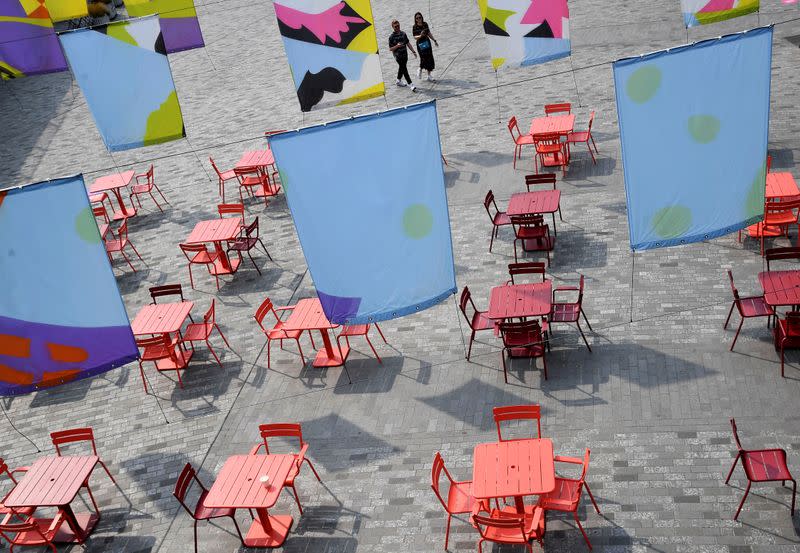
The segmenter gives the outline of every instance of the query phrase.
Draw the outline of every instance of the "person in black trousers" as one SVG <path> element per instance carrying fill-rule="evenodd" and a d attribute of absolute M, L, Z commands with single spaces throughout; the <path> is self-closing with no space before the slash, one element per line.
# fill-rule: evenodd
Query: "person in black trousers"
<path fill-rule="evenodd" d="M 408 56 L 407 49 L 410 50 L 417 58 L 417 53 L 411 45 L 406 33 L 400 30 L 400 25 L 397 20 L 393 20 L 391 24 L 393 31 L 389 38 L 389 48 L 392 52 L 398 64 L 398 70 L 396 84 L 399 86 L 406 86 L 406 82 L 413 92 L 416 92 L 416 88 L 413 84 L 407 69 Z M 405 78 L 405 83 L 400 79 Z"/>

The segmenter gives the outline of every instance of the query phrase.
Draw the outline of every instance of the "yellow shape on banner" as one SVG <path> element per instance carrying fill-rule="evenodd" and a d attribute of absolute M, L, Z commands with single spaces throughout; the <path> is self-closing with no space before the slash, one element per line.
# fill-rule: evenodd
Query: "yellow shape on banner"
<path fill-rule="evenodd" d="M 373 98 L 384 95 L 385 91 L 384 83 L 381 82 L 373 86 L 366 88 L 354 95 L 340 101 L 337 105 L 343 105 Z"/>
<path fill-rule="evenodd" d="M 88 15 L 88 9 L 86 0 L 45 0 L 45 4 L 49 12 L 51 20 L 55 22 L 62 21 L 84 17 Z"/>
<path fill-rule="evenodd" d="M 703 25 L 717 22 L 741 16 L 759 11 L 760 4 L 760 0 L 743 0 L 735 7 L 730 9 L 710 12 L 696 12 L 694 15 L 698 22 Z"/>
<path fill-rule="evenodd" d="M 134 17 L 140 17 L 153 14 L 158 14 L 162 18 L 175 18 L 196 17 L 197 15 L 193 0 L 126 0 L 125 5 L 129 14 Z"/>
<path fill-rule="evenodd" d="M 137 42 L 130 34 L 127 29 L 128 25 L 127 23 L 120 23 L 113 25 L 109 25 L 107 29 L 107 35 L 110 37 L 126 43 L 130 44 L 134 46 L 138 46 Z"/>
<path fill-rule="evenodd" d="M 366 28 L 353 39 L 347 47 L 348 50 L 364 52 L 372 54 L 377 53 L 378 49 L 376 34 L 374 26 L 374 19 L 369 0 L 347 0 L 350 7 L 362 18 L 371 25 Z"/>
<path fill-rule="evenodd" d="M 183 125 L 182 115 L 176 92 L 172 91 L 167 98 L 158 109 L 150 114 L 147 120 L 144 141 L 145 145 L 157 144 L 185 136 Z"/>

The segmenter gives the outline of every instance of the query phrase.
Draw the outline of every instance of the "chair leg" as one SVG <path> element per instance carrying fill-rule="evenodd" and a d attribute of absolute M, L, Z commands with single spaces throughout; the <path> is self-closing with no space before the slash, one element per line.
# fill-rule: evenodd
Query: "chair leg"
<path fill-rule="evenodd" d="M 270 351 L 271 341 L 268 337 L 267 342 L 267 346 L 268 364 L 268 370 L 270 367 Z"/>
<path fill-rule="evenodd" d="M 236 517 L 232 515 L 230 518 L 231 518 L 233 522 L 240 539 L 240 540 L 244 545 L 244 541 L 243 536 L 237 522 L 235 518 Z"/>
<path fill-rule="evenodd" d="M 273 260 L 267 249 L 259 237 L 258 239 L 258 243 L 261 245 L 265 252 L 267 254 L 270 261 L 274 261 Z"/>
<path fill-rule="evenodd" d="M 89 486 L 87 481 L 87 483 L 85 483 L 88 494 L 94 507 L 96 513 L 99 513 L 99 509 L 97 505 L 96 501 Z"/>
<path fill-rule="evenodd" d="M 179 384 L 179 386 L 182 390 L 184 387 L 182 381 L 181 375 L 180 374 L 180 370 L 176 369 L 175 371 Z"/>
<path fill-rule="evenodd" d="M 581 305 L 580 310 L 580 312 L 583 316 L 585 321 L 588 326 L 589 330 L 593 332 L 593 328 L 592 328 L 590 323 Z"/>
<path fill-rule="evenodd" d="M 490 245 L 489 250 L 490 254 L 492 252 L 493 242 L 497 228 L 496 226 L 493 226 L 490 241 Z"/>
<path fill-rule="evenodd" d="M 114 484 L 116 484 L 116 482 L 113 476 L 110 472 L 106 465 L 101 461 L 99 461 L 99 462 L 104 469 L 107 474 Z"/>
<path fill-rule="evenodd" d="M 313 338 L 313 334 L 311 330 L 308 331 L 309 336 L 312 346 L 313 349 L 316 349 L 316 346 Z"/>
<path fill-rule="evenodd" d="M 471 350 L 471 349 L 474 339 L 476 331 L 473 329 L 470 336 L 468 350 L 467 355 L 466 357 L 468 361 L 470 360 Z"/>
<path fill-rule="evenodd" d="M 388 344 L 388 343 L 385 337 L 382 332 L 377 323 L 374 323 L 374 325 L 384 342 Z"/>
<path fill-rule="evenodd" d="M 514 170 L 516 167 L 516 162 L 518 155 L 519 149 L 520 151 L 520 147 L 519 145 L 515 145 L 515 149 L 512 166 L 513 166 Z"/>
<path fill-rule="evenodd" d="M 127 245 L 131 245 L 130 246 L 142 262 L 144 262 L 144 260 L 136 249 L 132 242 L 128 241 L 127 244 Z"/>
<path fill-rule="evenodd" d="M 590 135 L 591 141 L 594 146 L 595 150 L 595 151 L 599 156 L 599 150 L 598 152 L 596 144 L 593 138 L 594 137 Z"/>
<path fill-rule="evenodd" d="M 146 395 L 148 393 L 147 382 L 145 378 L 142 363 L 140 360 L 139 364 L 140 372 L 144 386 L 145 391 Z"/>
<path fill-rule="evenodd" d="M 163 213 L 163 210 L 155 198 L 151 190 L 149 193 L 150 196 L 156 206 L 158 207 L 159 211 Z"/>
<path fill-rule="evenodd" d="M 502 350 L 501 351 L 501 357 L 503 366 L 504 376 L 505 383 L 508 383 L 507 373 L 507 369 L 505 355 L 505 349 L 504 349 Z"/>
<path fill-rule="evenodd" d="M 308 463 L 308 464 L 318 481 L 321 482 L 321 479 L 312 463 L 308 458 L 304 457 L 304 462 Z"/>
<path fill-rule="evenodd" d="M 600 514 L 600 512 L 599 508 L 587 483 L 584 480 L 584 486 L 588 494 L 597 513 Z"/>
<path fill-rule="evenodd" d="M 573 512 L 573 515 L 577 525 L 581 532 L 582 533 L 587 545 L 590 550 L 592 549 L 592 546 L 586 533 L 582 526 L 578 517 L 577 512 Z"/>
<path fill-rule="evenodd" d="M 190 282 L 192 289 L 195 289 L 193 282 L 193 277 L 191 267 L 191 262 L 188 267 L 189 268 L 190 278 Z"/>
<path fill-rule="evenodd" d="M 126 261 L 133 271 L 134 272 L 136 272 L 136 270 L 132 264 L 129 259 L 125 254 L 124 251 L 120 250 L 120 253 L 124 259 Z"/>
<path fill-rule="evenodd" d="M 260 270 L 255 261 L 252 257 L 249 250 L 248 249 L 247 254 L 250 259 L 252 263 L 256 269 L 259 275 L 261 275 L 261 274 Z"/>
<path fill-rule="evenodd" d="M 210 351 L 217 362 L 219 366 L 222 366 L 221 362 L 214 350 L 210 342 L 210 340 L 206 339 L 205 341 L 209 350 Z"/>
<path fill-rule="evenodd" d="M 793 494 L 791 508 L 791 515 L 794 516 L 795 505 L 796 493 L 796 488 L 797 484 L 796 480 L 792 479 L 793 487 Z"/>
<path fill-rule="evenodd" d="M 214 326 L 218 332 L 229 349 L 231 349 L 231 347 L 229 343 L 218 325 L 218 324 L 215 323 Z"/>
<path fill-rule="evenodd" d="M 737 455 L 732 465 L 726 478 L 725 483 L 727 485 L 738 462 L 741 456 L 741 453 L 737 453 Z"/>
<path fill-rule="evenodd" d="M 195 553 L 198 553 L 197 534 L 197 522 L 198 521 L 194 520 L 194 543 Z"/>
<path fill-rule="evenodd" d="M 543 361 L 543 369 L 545 380 L 547 380 L 547 371 L 546 356 L 543 351 L 542 359 Z"/>
<path fill-rule="evenodd" d="M 158 186 L 154 184 L 155 189 L 156 189 L 163 200 L 166 204 L 171 205 L 169 201 L 167 200 Z"/>
<path fill-rule="evenodd" d="M 448 513 L 446 527 L 445 544 L 443 549 L 448 550 L 449 539 L 450 527 L 451 523 L 452 515 Z"/>
<path fill-rule="evenodd" d="M 733 301 L 730 308 L 728 315 L 724 324 L 723 329 L 726 329 L 730 319 L 732 315 L 733 310 L 737 302 Z"/>
<path fill-rule="evenodd" d="M 587 141 L 586 143 L 594 164 L 596 164 L 596 160 L 593 152 L 588 140 Z"/>
<path fill-rule="evenodd" d="M 730 351 L 733 351 L 733 349 L 743 324 L 744 318 L 742 318 L 738 327 L 734 338 L 732 343 L 730 347 Z"/>
<path fill-rule="evenodd" d="M 294 494 L 295 499 L 301 515 L 302 515 L 303 511 L 295 485 L 292 485 L 291 487 Z"/>
<path fill-rule="evenodd" d="M 306 363 L 304 357 L 302 349 L 300 342 L 299 337 L 296 339 L 298 347 L 302 362 L 304 367 Z"/>
<path fill-rule="evenodd" d="M 380 357 L 371 342 L 368 336 L 368 335 L 365 334 L 365 338 L 366 340 L 380 364 L 382 364 L 382 361 Z"/>
<path fill-rule="evenodd" d="M 783 340 L 781 343 L 780 353 L 781 361 L 781 375 L 784 379 L 785 378 L 784 369 L 785 364 L 784 361 L 785 361 L 784 356 L 784 351 Z"/>
<path fill-rule="evenodd" d="M 751 482 L 749 481 L 743 497 L 740 503 L 736 513 L 733 520 L 737 520 L 744 503 L 748 495 L 751 486 Z"/>
<path fill-rule="evenodd" d="M 579 319 L 576 322 L 577 327 L 590 353 L 592 352 L 592 350 L 580 326 Z"/>

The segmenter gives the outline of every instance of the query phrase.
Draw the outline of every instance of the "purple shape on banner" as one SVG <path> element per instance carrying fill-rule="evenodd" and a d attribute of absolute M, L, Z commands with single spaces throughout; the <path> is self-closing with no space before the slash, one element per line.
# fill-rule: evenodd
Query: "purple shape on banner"
<path fill-rule="evenodd" d="M 198 19 L 196 17 L 174 18 L 162 17 L 160 22 L 166 50 L 169 53 L 196 48 L 204 46 L 204 43 Z"/>
<path fill-rule="evenodd" d="M 52 27 L 45 27 L 18 22 L 8 22 L 0 21 L 0 34 L 3 38 L 0 44 L 0 61 L 25 75 L 31 75 L 67 70 L 67 65 L 57 37 Z"/>
<path fill-rule="evenodd" d="M 345 297 L 326 294 L 317 289 L 317 294 L 325 312 L 330 322 L 340 324 L 346 324 L 351 318 L 357 314 L 361 302 L 361 298 L 355 297 Z"/>
<path fill-rule="evenodd" d="M 0 15 L 4 16 L 13 17 L 21 17 L 25 18 L 27 15 L 22 6 L 19 0 L 0 0 Z"/>

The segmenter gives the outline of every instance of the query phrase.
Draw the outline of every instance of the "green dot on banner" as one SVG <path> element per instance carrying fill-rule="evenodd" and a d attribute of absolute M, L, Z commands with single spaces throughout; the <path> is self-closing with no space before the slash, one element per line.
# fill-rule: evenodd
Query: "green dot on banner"
<path fill-rule="evenodd" d="M 91 207 L 86 207 L 85 209 L 81 210 L 75 218 L 75 229 L 79 237 L 83 240 L 90 243 L 99 243 L 101 240 L 96 221 L 93 215 Z"/>
<path fill-rule="evenodd" d="M 678 205 L 665 207 L 661 209 L 654 214 L 651 220 L 651 224 L 654 232 L 660 237 L 666 239 L 678 237 L 686 233 L 690 227 L 692 222 L 692 214 L 690 209 L 684 206 Z"/>
<path fill-rule="evenodd" d="M 748 219 L 764 213 L 765 190 L 766 168 L 766 162 L 759 169 L 754 177 L 752 182 L 749 188 L 747 198 L 745 204 L 745 215 Z"/>
<path fill-rule="evenodd" d="M 718 135 L 721 125 L 720 121 L 717 117 L 710 115 L 696 115 L 688 117 L 688 129 L 691 136 L 697 143 L 706 144 L 712 142 Z"/>
<path fill-rule="evenodd" d="M 662 79 L 662 72 L 656 65 L 646 65 L 633 72 L 629 77 L 626 84 L 626 90 L 627 94 L 632 101 L 636 103 L 644 103 L 653 98 L 660 87 Z"/>
<path fill-rule="evenodd" d="M 413 239 L 420 239 L 425 237 L 430 234 L 433 226 L 433 216 L 429 208 L 422 204 L 414 204 L 405 209 L 403 216 L 403 230 L 405 235 Z"/>

